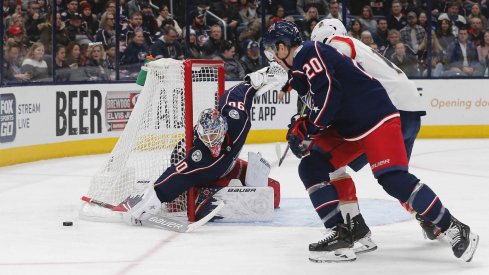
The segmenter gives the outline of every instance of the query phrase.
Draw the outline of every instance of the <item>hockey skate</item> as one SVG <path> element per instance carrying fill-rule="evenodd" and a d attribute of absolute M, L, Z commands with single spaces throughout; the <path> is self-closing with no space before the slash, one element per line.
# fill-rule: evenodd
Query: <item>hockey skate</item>
<path fill-rule="evenodd" d="M 445 231 L 445 235 L 447 239 L 451 244 L 454 255 L 458 258 L 462 258 L 464 261 L 469 262 L 471 261 L 476 250 L 478 245 L 479 237 L 476 233 L 471 232 L 470 227 L 462 223 L 456 219 L 452 215 L 451 222 L 449 228 Z"/>
<path fill-rule="evenodd" d="M 440 240 L 442 239 L 444 234 L 441 234 L 440 230 L 431 222 L 424 219 L 421 215 L 417 214 L 415 216 L 417 221 L 418 221 L 422 229 L 422 232 L 425 239 L 434 240 L 438 239 Z"/>
<path fill-rule="evenodd" d="M 358 254 L 365 253 L 373 251 L 377 249 L 377 245 L 371 238 L 371 232 L 369 228 L 365 222 L 362 215 L 359 214 L 351 219 L 351 225 L 354 244 L 354 249 L 353 247 L 354 252 Z"/>
<path fill-rule="evenodd" d="M 322 240 L 316 243 L 309 244 L 310 255 L 309 260 L 316 263 L 333 262 L 353 261 L 356 260 L 356 256 L 353 250 L 353 236 L 351 231 L 349 227 L 345 224 L 339 224 L 332 228 L 327 228 L 326 237 Z"/>

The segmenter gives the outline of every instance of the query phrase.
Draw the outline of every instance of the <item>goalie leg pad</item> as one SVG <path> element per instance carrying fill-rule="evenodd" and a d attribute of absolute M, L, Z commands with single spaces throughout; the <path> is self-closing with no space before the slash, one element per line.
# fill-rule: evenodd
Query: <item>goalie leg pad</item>
<path fill-rule="evenodd" d="M 274 210 L 274 192 L 272 188 L 266 187 L 246 187 L 225 187 L 221 189 L 213 195 L 214 199 L 224 201 L 225 207 L 215 216 L 219 221 L 228 222 L 245 222 L 268 221 L 272 221 Z"/>

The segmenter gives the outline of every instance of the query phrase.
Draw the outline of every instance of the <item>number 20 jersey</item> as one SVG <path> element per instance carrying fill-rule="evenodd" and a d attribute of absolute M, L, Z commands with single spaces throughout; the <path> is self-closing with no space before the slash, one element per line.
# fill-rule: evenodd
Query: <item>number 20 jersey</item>
<path fill-rule="evenodd" d="M 336 35 L 329 38 L 325 43 L 335 48 L 343 54 L 353 59 L 370 75 L 379 81 L 386 90 L 391 100 L 398 110 L 415 112 L 424 110 L 421 98 L 413 81 L 409 80 L 403 71 L 389 60 L 359 40 L 354 38 Z"/>
<path fill-rule="evenodd" d="M 385 89 L 378 80 L 366 73 L 355 61 L 344 55 L 334 48 L 320 42 L 307 41 L 295 50 L 292 68 L 292 78 L 290 82 L 291 87 L 296 91 L 309 108 L 309 120 L 322 129 L 333 125 L 342 137 L 349 139 L 358 139 L 372 131 L 388 120 L 399 115 L 398 111 L 392 103 Z"/>

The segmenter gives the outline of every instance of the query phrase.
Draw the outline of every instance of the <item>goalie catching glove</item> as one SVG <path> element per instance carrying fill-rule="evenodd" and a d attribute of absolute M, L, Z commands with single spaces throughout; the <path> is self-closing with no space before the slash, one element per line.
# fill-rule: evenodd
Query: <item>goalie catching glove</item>
<path fill-rule="evenodd" d="M 286 70 L 282 66 L 276 62 L 271 62 L 269 66 L 261 69 L 257 71 L 246 75 L 245 80 L 250 82 L 250 83 L 257 92 L 256 95 L 258 96 L 269 90 L 280 90 L 287 83 L 288 79 L 288 74 Z"/>
<path fill-rule="evenodd" d="M 288 125 L 289 129 L 286 138 L 291 150 L 297 158 L 301 158 L 309 153 L 310 148 L 311 144 L 310 140 L 316 138 L 320 133 L 320 129 L 316 126 L 306 117 L 301 117 L 298 115 L 296 115 L 291 118 L 291 124 Z"/>

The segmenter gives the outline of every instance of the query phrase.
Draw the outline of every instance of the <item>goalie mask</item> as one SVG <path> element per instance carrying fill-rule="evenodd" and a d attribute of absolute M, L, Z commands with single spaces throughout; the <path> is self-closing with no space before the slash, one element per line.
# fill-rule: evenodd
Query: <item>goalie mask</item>
<path fill-rule="evenodd" d="M 211 108 L 203 110 L 199 116 L 198 121 L 196 126 L 196 130 L 199 138 L 210 150 L 213 157 L 217 157 L 218 156 L 228 128 L 226 120 L 221 115 L 218 110 Z"/>

